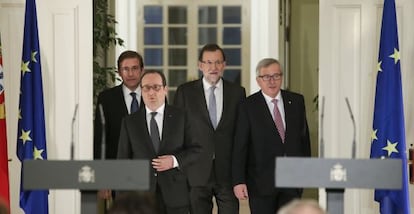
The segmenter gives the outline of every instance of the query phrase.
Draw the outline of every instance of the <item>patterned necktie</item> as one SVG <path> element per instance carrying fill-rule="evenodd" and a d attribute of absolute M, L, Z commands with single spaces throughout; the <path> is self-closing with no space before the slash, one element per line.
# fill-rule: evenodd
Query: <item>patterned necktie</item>
<path fill-rule="evenodd" d="M 136 98 L 136 94 L 135 92 L 131 92 L 130 95 L 132 96 L 132 100 L 130 110 L 130 114 L 131 114 L 137 111 L 139 106 L 138 103 L 137 99 Z"/>
<path fill-rule="evenodd" d="M 217 126 L 217 115 L 216 100 L 215 96 L 214 91 L 216 88 L 215 86 L 211 86 L 210 88 L 209 103 L 208 109 L 211 122 L 214 128 L 215 130 Z"/>
<path fill-rule="evenodd" d="M 277 106 L 278 99 L 274 99 L 271 101 L 274 105 L 273 111 L 274 117 L 274 122 L 281 138 L 283 143 L 284 143 L 285 137 L 285 131 L 282 118 L 279 110 Z"/>
<path fill-rule="evenodd" d="M 150 132 L 151 138 L 155 151 L 158 153 L 159 146 L 160 142 L 160 136 L 158 127 L 157 123 L 155 119 L 157 112 L 151 112 L 150 128 Z"/>

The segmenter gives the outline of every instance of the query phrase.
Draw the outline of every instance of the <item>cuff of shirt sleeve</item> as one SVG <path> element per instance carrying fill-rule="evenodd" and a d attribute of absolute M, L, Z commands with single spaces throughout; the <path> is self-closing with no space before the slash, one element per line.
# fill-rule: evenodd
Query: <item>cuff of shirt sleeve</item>
<path fill-rule="evenodd" d="M 173 157 L 173 168 L 179 167 L 179 165 L 177 160 L 175 156 L 171 156 Z"/>

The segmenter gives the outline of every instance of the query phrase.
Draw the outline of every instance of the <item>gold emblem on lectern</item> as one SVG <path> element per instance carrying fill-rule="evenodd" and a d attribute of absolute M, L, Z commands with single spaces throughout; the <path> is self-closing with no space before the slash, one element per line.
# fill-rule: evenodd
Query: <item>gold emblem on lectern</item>
<path fill-rule="evenodd" d="M 89 166 L 85 165 L 79 170 L 78 179 L 79 183 L 94 183 L 95 181 L 95 171 Z"/>
<path fill-rule="evenodd" d="M 341 164 L 337 163 L 331 168 L 330 175 L 330 180 L 333 181 L 337 182 L 346 181 L 347 179 L 347 174 L 346 170 Z"/>

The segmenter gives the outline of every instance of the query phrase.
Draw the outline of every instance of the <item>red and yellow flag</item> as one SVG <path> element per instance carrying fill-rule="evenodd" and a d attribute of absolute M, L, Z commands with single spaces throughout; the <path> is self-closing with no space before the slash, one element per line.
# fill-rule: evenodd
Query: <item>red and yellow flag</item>
<path fill-rule="evenodd" d="M 8 161 L 7 138 L 6 120 L 5 107 L 5 101 L 4 90 L 3 79 L 4 77 L 2 67 L 2 55 L 1 36 L 0 38 L 0 182 L 0 203 L 2 202 L 6 203 L 8 207 L 10 207 L 9 190 L 9 182 Z"/>

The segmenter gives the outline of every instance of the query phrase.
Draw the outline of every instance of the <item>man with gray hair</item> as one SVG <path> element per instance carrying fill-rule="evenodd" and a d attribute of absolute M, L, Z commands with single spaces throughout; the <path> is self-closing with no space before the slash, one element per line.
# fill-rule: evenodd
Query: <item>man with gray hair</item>
<path fill-rule="evenodd" d="M 258 63 L 256 71 L 256 80 L 261 89 L 260 91 L 251 95 L 240 105 L 236 127 L 233 149 L 232 170 L 233 187 L 234 193 L 238 199 L 249 199 L 250 210 L 252 214 L 273 214 L 277 212 L 279 208 L 296 198 L 300 198 L 302 193 L 302 189 L 275 188 L 275 158 L 287 156 L 304 157 L 310 156 L 310 143 L 308 127 L 306 117 L 304 99 L 302 95 L 281 89 L 283 73 L 280 63 L 275 59 L 269 58 L 265 58 Z"/>
<path fill-rule="evenodd" d="M 277 214 L 326 214 L 326 213 L 319 205 L 317 201 L 310 199 L 305 199 L 301 200 L 295 199 L 288 204 L 281 208 Z"/>

